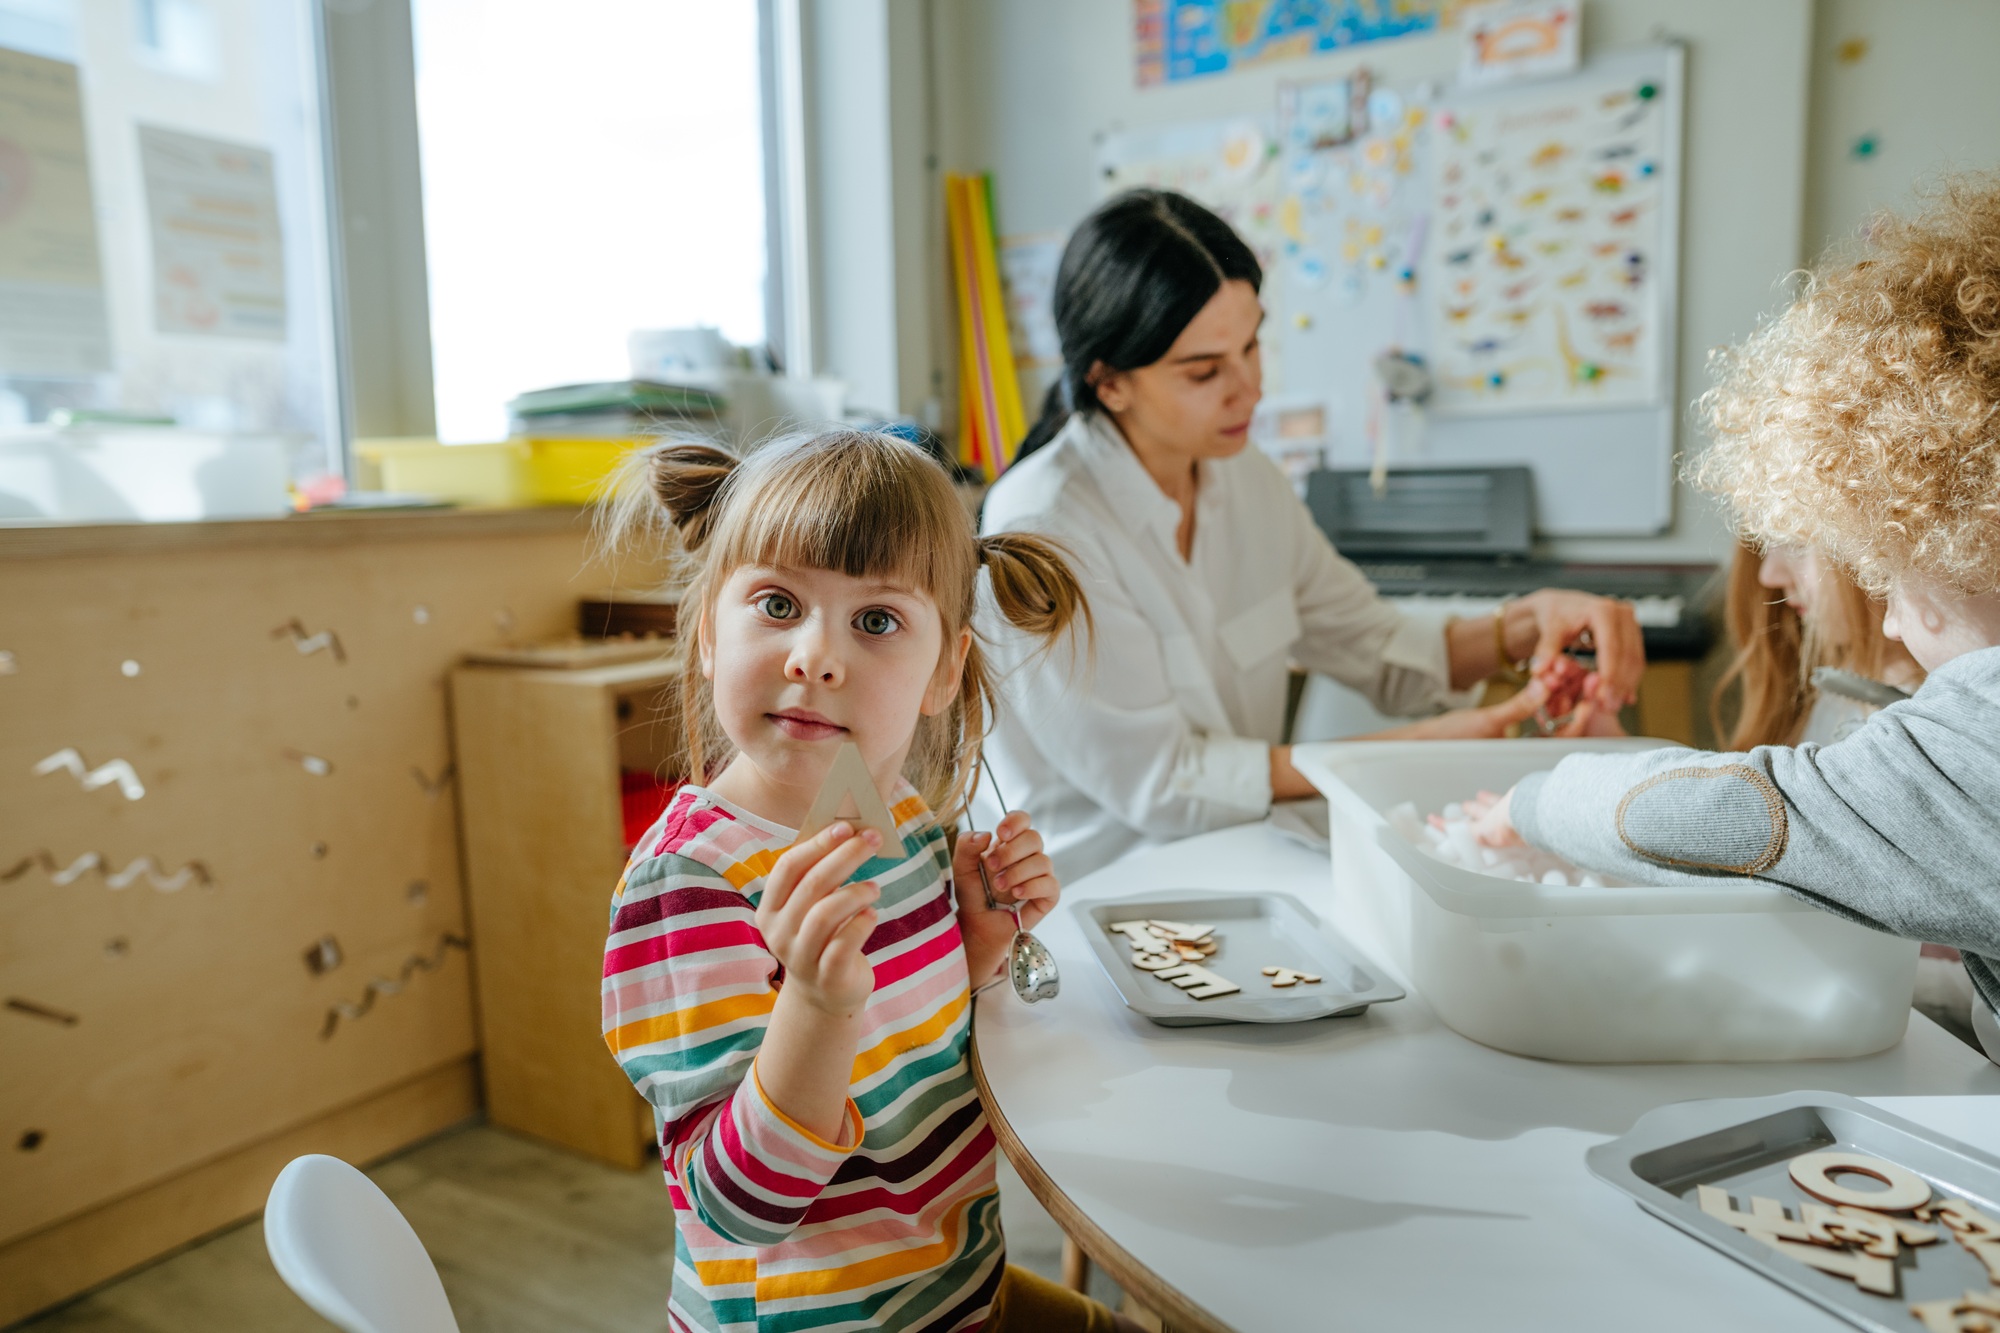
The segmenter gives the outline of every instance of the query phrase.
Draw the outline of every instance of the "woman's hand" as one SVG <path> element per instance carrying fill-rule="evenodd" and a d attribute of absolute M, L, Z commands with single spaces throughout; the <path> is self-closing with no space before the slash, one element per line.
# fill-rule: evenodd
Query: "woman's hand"
<path fill-rule="evenodd" d="M 1471 821 L 1473 834 L 1482 845 L 1495 848 L 1527 845 L 1511 822 L 1511 804 L 1512 788 L 1500 795 L 1484 791 L 1463 803 L 1463 809 Z"/>
<path fill-rule="evenodd" d="M 840 820 L 784 853 L 768 873 L 754 919 L 768 949 L 785 968 L 782 990 L 828 1016 L 850 1017 L 862 1010 L 873 991 L 874 975 L 862 947 L 877 922 L 873 905 L 881 894 L 874 881 L 846 882 L 882 845 L 881 835 L 872 829 L 855 830 Z"/>
<path fill-rule="evenodd" d="M 988 907 L 978 868 L 983 860 L 996 902 L 1018 902 L 1022 928 L 1032 929 L 1057 903 L 1061 891 L 1039 833 L 1032 829 L 1030 817 L 1025 811 L 1014 811 L 1003 819 L 992 834 L 967 832 L 959 837 L 954 853 L 952 875 L 972 986 L 982 985 L 1000 969 L 1016 929 L 1012 912 Z"/>
<path fill-rule="evenodd" d="M 1598 658 L 1592 698 L 1600 710 L 1612 713 L 1635 701 L 1645 665 L 1642 637 L 1632 605 L 1626 601 L 1573 591 L 1544 589 L 1508 602 L 1502 629 L 1509 653 L 1529 658 L 1537 675 L 1566 650 L 1587 638 Z"/>

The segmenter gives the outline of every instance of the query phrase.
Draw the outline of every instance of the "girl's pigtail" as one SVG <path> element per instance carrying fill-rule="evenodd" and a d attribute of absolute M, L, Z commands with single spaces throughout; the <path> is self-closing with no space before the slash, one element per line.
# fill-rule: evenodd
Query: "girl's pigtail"
<path fill-rule="evenodd" d="M 680 589 L 687 613 L 679 637 L 678 709 L 684 735 L 686 774 L 696 782 L 708 780 L 711 757 L 724 751 L 724 744 L 699 669 L 698 639 L 706 576 L 701 550 L 711 533 L 727 484 L 739 465 L 735 455 L 707 442 L 675 441 L 629 452 L 613 471 L 595 514 L 596 542 L 602 556 L 611 558 L 643 536 L 654 550 L 675 533 L 680 550 L 669 568 L 668 587 Z"/>
<path fill-rule="evenodd" d="M 705 542 L 722 489 L 738 464 L 733 454 L 706 442 L 683 441 L 662 443 L 628 453 L 611 473 L 595 513 L 596 545 L 607 559 L 641 538 L 653 543 L 676 532 L 683 551 L 692 555 Z"/>
<path fill-rule="evenodd" d="M 1003 533 L 976 539 L 978 559 L 988 572 L 996 609 L 1011 626 L 1040 641 L 1042 652 L 1051 649 L 1081 622 L 1087 638 L 1091 628 L 1091 616 L 1084 593 L 1063 547 L 1050 539 L 1019 533 Z M 928 750 L 920 769 L 939 775 L 925 795 L 946 818 L 956 818 L 966 807 L 977 784 L 979 756 L 998 697 L 995 669 L 980 638 L 975 636 L 968 650 L 961 677 L 958 700 L 938 733 L 942 743 Z"/>
<path fill-rule="evenodd" d="M 980 560 L 988 571 L 997 609 L 1011 625 L 1053 647 L 1080 620 L 1087 635 L 1093 623 L 1085 595 L 1063 547 L 1050 539 L 1011 531 L 978 538 Z"/>
<path fill-rule="evenodd" d="M 646 482 L 663 515 L 678 530 L 684 548 L 691 553 L 699 550 L 709 534 L 723 492 L 739 463 L 734 455 L 719 447 L 704 443 L 687 442 L 658 445 L 646 450 Z"/>

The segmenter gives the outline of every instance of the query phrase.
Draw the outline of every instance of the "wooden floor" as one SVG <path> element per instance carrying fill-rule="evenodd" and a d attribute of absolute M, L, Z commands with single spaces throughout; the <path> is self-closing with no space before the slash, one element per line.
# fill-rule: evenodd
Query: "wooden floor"
<path fill-rule="evenodd" d="M 454 1130 L 374 1168 L 369 1173 L 402 1210 L 435 1261 L 464 1333 L 657 1333 L 664 1328 L 673 1247 L 671 1206 L 656 1170 L 625 1173 L 481 1124 Z M 323 1333 L 333 1327 L 310 1312 L 279 1280 L 265 1252 L 260 1221 L 215 1236 L 15 1328 L 15 1333 Z M 1009 1239 L 1009 1260 L 1052 1278 L 1059 1277 L 1061 1233 L 1002 1162 L 1003 1220 Z M 1118 1291 L 1095 1273 L 1092 1294 L 1117 1306 Z"/>

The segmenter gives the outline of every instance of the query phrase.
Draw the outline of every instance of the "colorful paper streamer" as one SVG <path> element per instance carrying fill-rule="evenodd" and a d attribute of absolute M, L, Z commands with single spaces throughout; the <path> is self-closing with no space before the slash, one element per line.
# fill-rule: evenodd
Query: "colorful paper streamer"
<path fill-rule="evenodd" d="M 1027 430 L 1007 325 L 999 272 L 990 175 L 947 175 L 945 184 L 951 260 L 958 311 L 959 351 L 959 461 L 982 474 L 991 482 L 1011 463 Z"/>

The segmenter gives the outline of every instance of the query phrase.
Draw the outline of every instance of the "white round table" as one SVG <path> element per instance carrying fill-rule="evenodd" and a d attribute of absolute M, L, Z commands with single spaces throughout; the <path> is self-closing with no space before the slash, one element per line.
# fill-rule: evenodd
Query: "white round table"
<path fill-rule="evenodd" d="M 1443 1027 L 1416 993 L 1358 1016 L 1276 1026 L 1159 1027 L 1126 1011 L 1079 932 L 1079 903 L 1177 888 L 1290 892 L 1337 927 L 1328 857 L 1254 824 L 1135 854 L 1068 887 L 1063 905 L 1036 931 L 1059 960 L 1064 988 L 1056 1000 L 1027 1007 L 1002 985 L 977 997 L 974 1064 L 1000 1144 L 1039 1199 L 1094 1261 L 1177 1330 L 1401 1329 L 1408 1328 L 1691 1330 L 1846 1329 L 1844 1324 L 1651 1216 L 1587 1172 L 1583 1153 L 1658 1104 L 1697 1098 L 1758 1096 L 1807 1087 L 1855 1094 L 1996 1154 L 2000 1147 L 2000 1070 L 1919 1014 L 1900 1045 L 1869 1059 L 1750 1065 L 1590 1066 L 1527 1060 L 1480 1046 Z"/>

